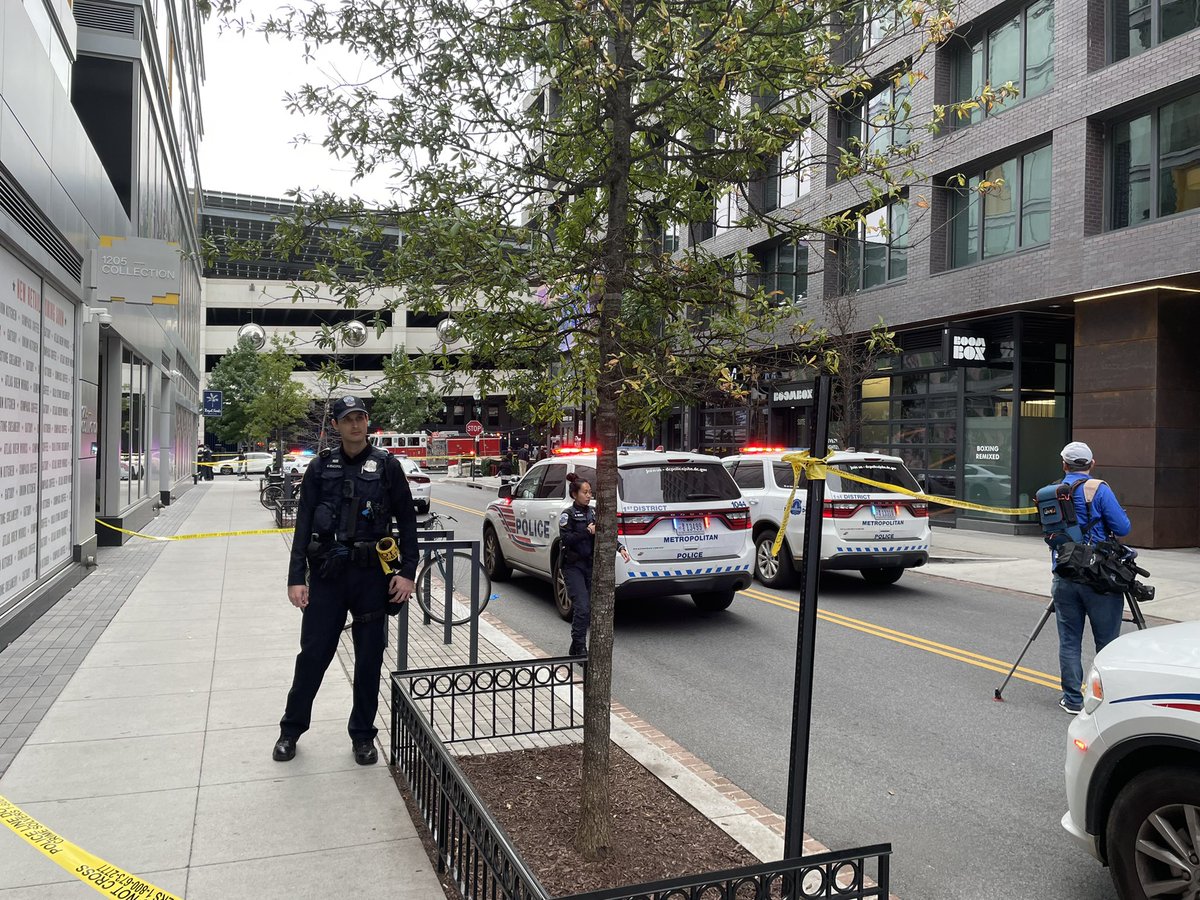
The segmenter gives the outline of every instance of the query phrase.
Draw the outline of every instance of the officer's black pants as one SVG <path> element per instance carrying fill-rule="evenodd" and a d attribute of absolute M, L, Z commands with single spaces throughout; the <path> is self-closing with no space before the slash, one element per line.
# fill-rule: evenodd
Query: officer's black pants
<path fill-rule="evenodd" d="M 309 729 L 313 703 L 327 668 L 334 657 L 348 613 L 360 615 L 386 608 L 388 580 L 377 563 L 373 566 L 347 566 L 343 574 L 335 579 L 323 579 L 314 574 L 310 580 L 309 604 L 302 612 L 300 651 L 296 659 L 293 682 L 280 726 L 280 736 L 296 739 Z M 377 733 L 375 722 L 380 691 L 380 675 L 389 619 L 385 614 L 351 629 L 355 653 L 353 688 L 353 705 L 348 724 L 348 731 L 352 741 L 373 740 Z"/>
<path fill-rule="evenodd" d="M 590 604 L 590 586 L 592 575 L 591 566 L 573 563 L 562 566 L 562 571 L 567 590 L 573 604 L 571 626 L 571 652 L 575 654 L 585 652 L 587 632 L 590 622 L 591 613 Z"/>

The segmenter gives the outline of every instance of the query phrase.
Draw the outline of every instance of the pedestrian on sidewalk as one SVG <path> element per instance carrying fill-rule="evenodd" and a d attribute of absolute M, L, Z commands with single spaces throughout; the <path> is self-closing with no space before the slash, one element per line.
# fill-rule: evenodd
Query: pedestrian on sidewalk
<path fill-rule="evenodd" d="M 249 480 L 247 469 L 247 458 L 245 448 L 240 448 L 237 456 L 239 475 L 239 480 Z"/>
<path fill-rule="evenodd" d="M 418 557 L 414 506 L 407 479 L 398 458 L 367 443 L 368 415 L 361 399 L 348 395 L 333 403 L 333 418 L 341 444 L 323 451 L 309 466 L 301 482 L 288 578 L 288 600 L 302 612 L 299 654 L 272 758 L 282 763 L 295 757 L 297 741 L 310 726 L 312 706 L 326 670 L 334 657 L 348 612 L 354 619 L 351 630 L 354 647 L 353 704 L 348 724 L 354 758 L 359 765 L 374 765 L 378 758 L 375 744 L 380 672 L 387 635 L 388 603 L 405 604 L 412 594 Z M 398 526 L 399 574 L 386 575 L 376 552 L 376 541 L 391 534 L 393 518 Z"/>
<path fill-rule="evenodd" d="M 577 656 L 586 654 L 586 640 L 591 617 L 590 600 L 596 527 L 596 514 L 590 505 L 593 494 L 592 484 L 572 473 L 567 476 L 569 483 L 569 493 L 574 503 L 561 514 L 559 521 L 561 544 L 560 568 L 572 605 L 571 640 L 568 655 Z M 618 551 L 627 564 L 631 557 L 623 546 L 618 545 Z"/>
<path fill-rule="evenodd" d="M 1087 585 L 1054 574 L 1051 591 L 1059 638 L 1059 662 L 1063 695 L 1059 702 L 1059 707 L 1072 716 L 1081 711 L 1083 673 L 1081 657 L 1084 622 L 1089 619 L 1097 653 L 1120 634 L 1124 605 L 1124 595 L 1101 593 Z M 1131 527 L 1129 517 L 1106 482 L 1091 478 L 1094 456 L 1089 446 L 1081 442 L 1070 442 L 1061 452 L 1064 475 L 1062 484 L 1075 485 L 1081 481 L 1086 483 L 1071 493 L 1085 542 L 1097 543 L 1113 536 L 1120 537 L 1128 534 Z"/>
<path fill-rule="evenodd" d="M 530 458 L 530 451 L 528 443 L 524 443 L 517 454 L 519 473 L 522 477 L 526 472 L 529 466 Z"/>

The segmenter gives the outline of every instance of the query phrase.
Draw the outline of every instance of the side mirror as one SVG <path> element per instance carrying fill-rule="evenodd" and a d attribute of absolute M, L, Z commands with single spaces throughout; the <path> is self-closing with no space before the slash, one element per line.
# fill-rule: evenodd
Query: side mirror
<path fill-rule="evenodd" d="M 497 494 L 498 498 L 504 499 L 512 496 L 512 485 L 506 482 L 501 484 L 498 489 Z"/>

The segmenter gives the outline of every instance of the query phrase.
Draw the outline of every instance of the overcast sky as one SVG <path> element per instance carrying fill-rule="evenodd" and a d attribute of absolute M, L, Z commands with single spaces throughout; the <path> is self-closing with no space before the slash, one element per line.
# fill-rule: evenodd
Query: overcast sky
<path fill-rule="evenodd" d="M 352 185 L 350 164 L 331 155 L 318 143 L 325 132 L 325 121 L 288 114 L 283 95 L 305 83 L 325 83 L 330 62 L 304 63 L 300 45 L 277 38 L 269 43 L 257 33 L 238 34 L 229 30 L 221 35 L 216 20 L 205 25 L 203 37 L 207 78 L 202 88 L 203 139 L 199 151 L 203 189 L 281 198 L 288 189 L 326 190 L 345 195 L 353 192 L 367 200 L 384 201 L 388 196 L 386 176 L 376 175 Z M 345 56 L 333 62 L 344 72 L 352 74 L 357 66 Z M 255 2 L 242 5 L 268 11 L 279 4 Z M 297 146 L 295 138 L 306 133 L 315 143 Z"/>

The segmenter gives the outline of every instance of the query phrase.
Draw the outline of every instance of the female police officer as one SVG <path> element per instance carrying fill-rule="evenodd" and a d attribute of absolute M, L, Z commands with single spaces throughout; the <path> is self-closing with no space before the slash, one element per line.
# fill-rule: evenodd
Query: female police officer
<path fill-rule="evenodd" d="M 414 507 L 407 479 L 397 458 L 367 443 L 368 414 L 361 399 L 348 395 L 333 403 L 333 418 L 342 441 L 337 448 L 323 451 L 307 470 L 301 483 L 288 579 L 288 600 L 303 613 L 294 677 L 272 757 L 282 763 L 295 757 L 297 740 L 310 726 L 312 705 L 325 672 L 335 654 L 348 611 L 354 618 L 352 633 L 355 655 L 353 703 L 348 725 L 355 761 L 364 766 L 377 762 L 375 720 L 379 696 L 379 680 L 387 631 L 387 603 L 405 603 L 411 595 L 418 556 Z M 399 574 L 386 576 L 375 549 L 376 541 L 390 534 L 393 517 L 398 524 Z"/>
<path fill-rule="evenodd" d="M 590 593 L 595 535 L 596 514 L 590 506 L 593 493 L 590 482 L 578 479 L 573 473 L 568 475 L 570 496 L 575 502 L 560 515 L 559 524 L 562 549 L 561 570 L 572 604 L 571 644 L 567 654 L 574 657 L 586 653 L 586 638 L 590 620 Z M 629 562 L 630 556 L 623 546 L 618 545 L 618 550 L 625 562 Z"/>

